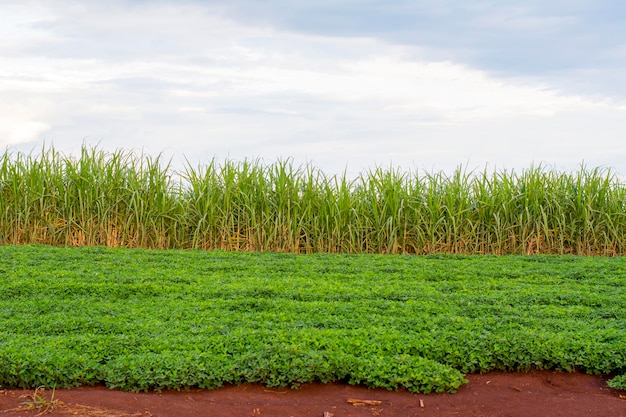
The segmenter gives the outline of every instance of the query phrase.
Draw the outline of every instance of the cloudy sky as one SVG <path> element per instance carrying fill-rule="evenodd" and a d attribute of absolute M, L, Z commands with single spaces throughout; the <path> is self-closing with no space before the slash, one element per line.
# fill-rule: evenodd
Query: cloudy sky
<path fill-rule="evenodd" d="M 626 176 L 626 2 L 620 0 L 534 0 L 514 1 L 450 0 L 83 0 L 1 0 L 0 9 L 0 147 L 22 152 L 38 151 L 44 143 L 71 155 L 84 144 L 107 150 L 123 148 L 168 156 L 175 165 L 187 158 L 193 165 L 211 160 L 261 158 L 268 162 L 292 157 L 296 165 L 309 162 L 328 173 L 358 172 L 377 166 L 448 172 L 458 166 L 520 170 L 540 163 L 561 170 L 576 170 L 582 162 L 591 167 L 609 167 Z"/>

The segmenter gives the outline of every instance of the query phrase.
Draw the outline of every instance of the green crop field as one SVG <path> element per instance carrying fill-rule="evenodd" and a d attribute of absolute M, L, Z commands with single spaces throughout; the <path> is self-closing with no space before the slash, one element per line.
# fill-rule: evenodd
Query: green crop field
<path fill-rule="evenodd" d="M 139 390 L 197 387 L 214 388 L 226 384 L 253 382 L 276 386 L 293 386 L 312 381 L 338 381 L 390 389 L 405 388 L 412 392 L 453 391 L 464 383 L 464 374 L 476 372 L 551 369 L 617 376 L 608 383 L 623 390 L 626 365 L 626 263 L 622 257 L 450 255 L 407 256 L 403 255 L 315 254 L 304 255 L 271 253 L 3 245 L 0 249 L 0 387 L 63 387 L 103 383 L 112 388 Z"/>
<path fill-rule="evenodd" d="M 626 255 L 626 184 L 608 169 L 582 167 L 576 172 L 557 172 L 538 167 L 519 172 L 498 171 L 468 172 L 460 168 L 450 175 L 375 168 L 350 179 L 345 175 L 327 175 L 312 166 L 294 166 L 290 160 L 264 164 L 260 160 L 210 162 L 206 165 L 175 171 L 160 159 L 121 150 L 109 153 L 96 149 L 83 148 L 80 157 L 65 156 L 51 148 L 38 154 L 0 154 L 0 244 L 39 244 L 69 246 L 103 246 L 163 249 L 243 250 L 302 253 L 471 254 L 535 254 Z"/>
<path fill-rule="evenodd" d="M 376 168 L 353 178 L 326 175 L 312 166 L 294 167 L 289 159 L 265 165 L 259 160 L 213 162 L 176 172 L 160 159 L 121 150 L 110 153 L 84 147 L 77 159 L 46 148 L 39 154 L 0 154 L 0 386 L 30 387 L 102 384 L 127 390 L 222 386 L 247 382 L 293 386 L 312 381 L 337 381 L 418 392 L 453 391 L 462 384 L 466 373 L 506 370 L 553 369 L 611 375 L 610 386 L 626 388 L 626 228 L 626 185 L 608 169 L 581 167 L 577 173 L 561 173 L 536 167 L 520 172 L 467 172 L 460 168 L 450 175 Z"/>

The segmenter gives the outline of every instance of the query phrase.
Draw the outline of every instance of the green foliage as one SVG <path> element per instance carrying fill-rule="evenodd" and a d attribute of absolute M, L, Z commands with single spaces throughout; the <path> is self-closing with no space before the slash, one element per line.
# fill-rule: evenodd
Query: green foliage
<path fill-rule="evenodd" d="M 182 172 L 174 172 L 160 159 L 121 150 L 110 153 L 84 147 L 79 158 L 66 157 L 52 149 L 43 148 L 40 155 L 0 154 L 0 244 L 94 245 L 170 249 L 203 249 L 293 252 L 416 254 L 448 253 L 471 254 L 539 254 L 622 255 L 626 254 L 626 185 L 608 170 L 582 167 L 576 173 L 559 173 L 535 166 L 521 172 L 467 172 L 460 167 L 453 174 L 405 172 L 395 169 L 372 169 L 356 177 L 328 176 L 311 166 L 294 167 L 290 160 L 264 165 L 258 160 L 211 162 L 202 167 L 187 166 Z"/>
<path fill-rule="evenodd" d="M 622 373 L 626 366 L 626 296 L 625 292 L 626 264 L 623 258 L 559 256 L 370 255 L 292 254 L 230 252 L 129 250 L 92 247 L 0 246 L 0 386 L 24 387 L 67 387 L 103 383 L 110 387 L 131 390 L 183 389 L 190 387 L 214 388 L 226 384 L 253 382 L 274 386 L 293 386 L 312 381 L 336 381 L 417 392 L 454 391 L 464 382 L 463 373 L 548 369 L 605 374 Z"/>
<path fill-rule="evenodd" d="M 607 382 L 608 386 L 609 386 L 615 389 L 622 390 L 626 391 L 626 374 L 618 376 L 617 376 L 611 379 Z"/>

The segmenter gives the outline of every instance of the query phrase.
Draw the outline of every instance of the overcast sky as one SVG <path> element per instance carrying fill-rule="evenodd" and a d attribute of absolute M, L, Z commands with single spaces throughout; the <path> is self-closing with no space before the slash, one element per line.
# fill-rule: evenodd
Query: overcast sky
<path fill-rule="evenodd" d="M 292 157 L 297 166 L 308 161 L 331 175 L 342 171 L 360 172 L 375 166 L 450 172 L 460 164 L 472 169 L 523 169 L 541 163 L 560 170 L 576 170 L 582 162 L 591 167 L 609 167 L 626 176 L 626 3 L 622 0 L 557 0 L 491 1 L 469 0 L 167 0 L 59 1 L 0 0 L 0 147 L 20 152 L 38 151 L 44 142 L 65 153 L 76 153 L 83 144 L 110 150 L 121 148 L 168 156 L 177 166 L 186 156 L 194 165 L 211 160 L 261 158 L 268 162 Z"/>

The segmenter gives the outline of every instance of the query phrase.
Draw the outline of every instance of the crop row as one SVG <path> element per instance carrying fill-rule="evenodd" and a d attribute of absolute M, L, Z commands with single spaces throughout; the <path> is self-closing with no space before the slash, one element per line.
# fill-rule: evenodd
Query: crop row
<path fill-rule="evenodd" d="M 306 253 L 370 253 L 553 254 L 622 255 L 626 252 L 626 185 L 608 170 L 582 168 L 576 173 L 561 173 L 537 167 L 520 172 L 467 172 L 460 168 L 451 174 L 406 172 L 395 169 L 373 169 L 352 179 L 345 176 L 328 176 L 312 166 L 295 167 L 289 160 L 263 165 L 259 160 L 211 162 L 202 167 L 187 166 L 182 172 L 173 171 L 161 160 L 124 151 L 110 153 L 84 147 L 79 158 L 67 157 L 51 149 L 43 149 L 40 155 L 13 154 L 6 152 L 0 156 L 0 244 L 95 245 L 153 248 L 240 250 Z"/>
<path fill-rule="evenodd" d="M 248 382 L 284 386 L 316 381 L 340 381 L 390 389 L 405 388 L 413 392 L 453 391 L 464 382 L 464 374 L 496 370 L 507 371 L 538 369 L 574 370 L 596 374 L 623 374 L 626 370 L 626 295 L 624 291 L 626 264 L 622 258 L 559 256 L 490 256 L 314 255 L 189 251 L 158 251 L 97 248 L 59 248 L 36 246 L 0 246 L 0 386 L 69 386 L 98 384 L 130 390 L 220 386 Z M 623 387 L 623 375 L 611 383 Z"/>

